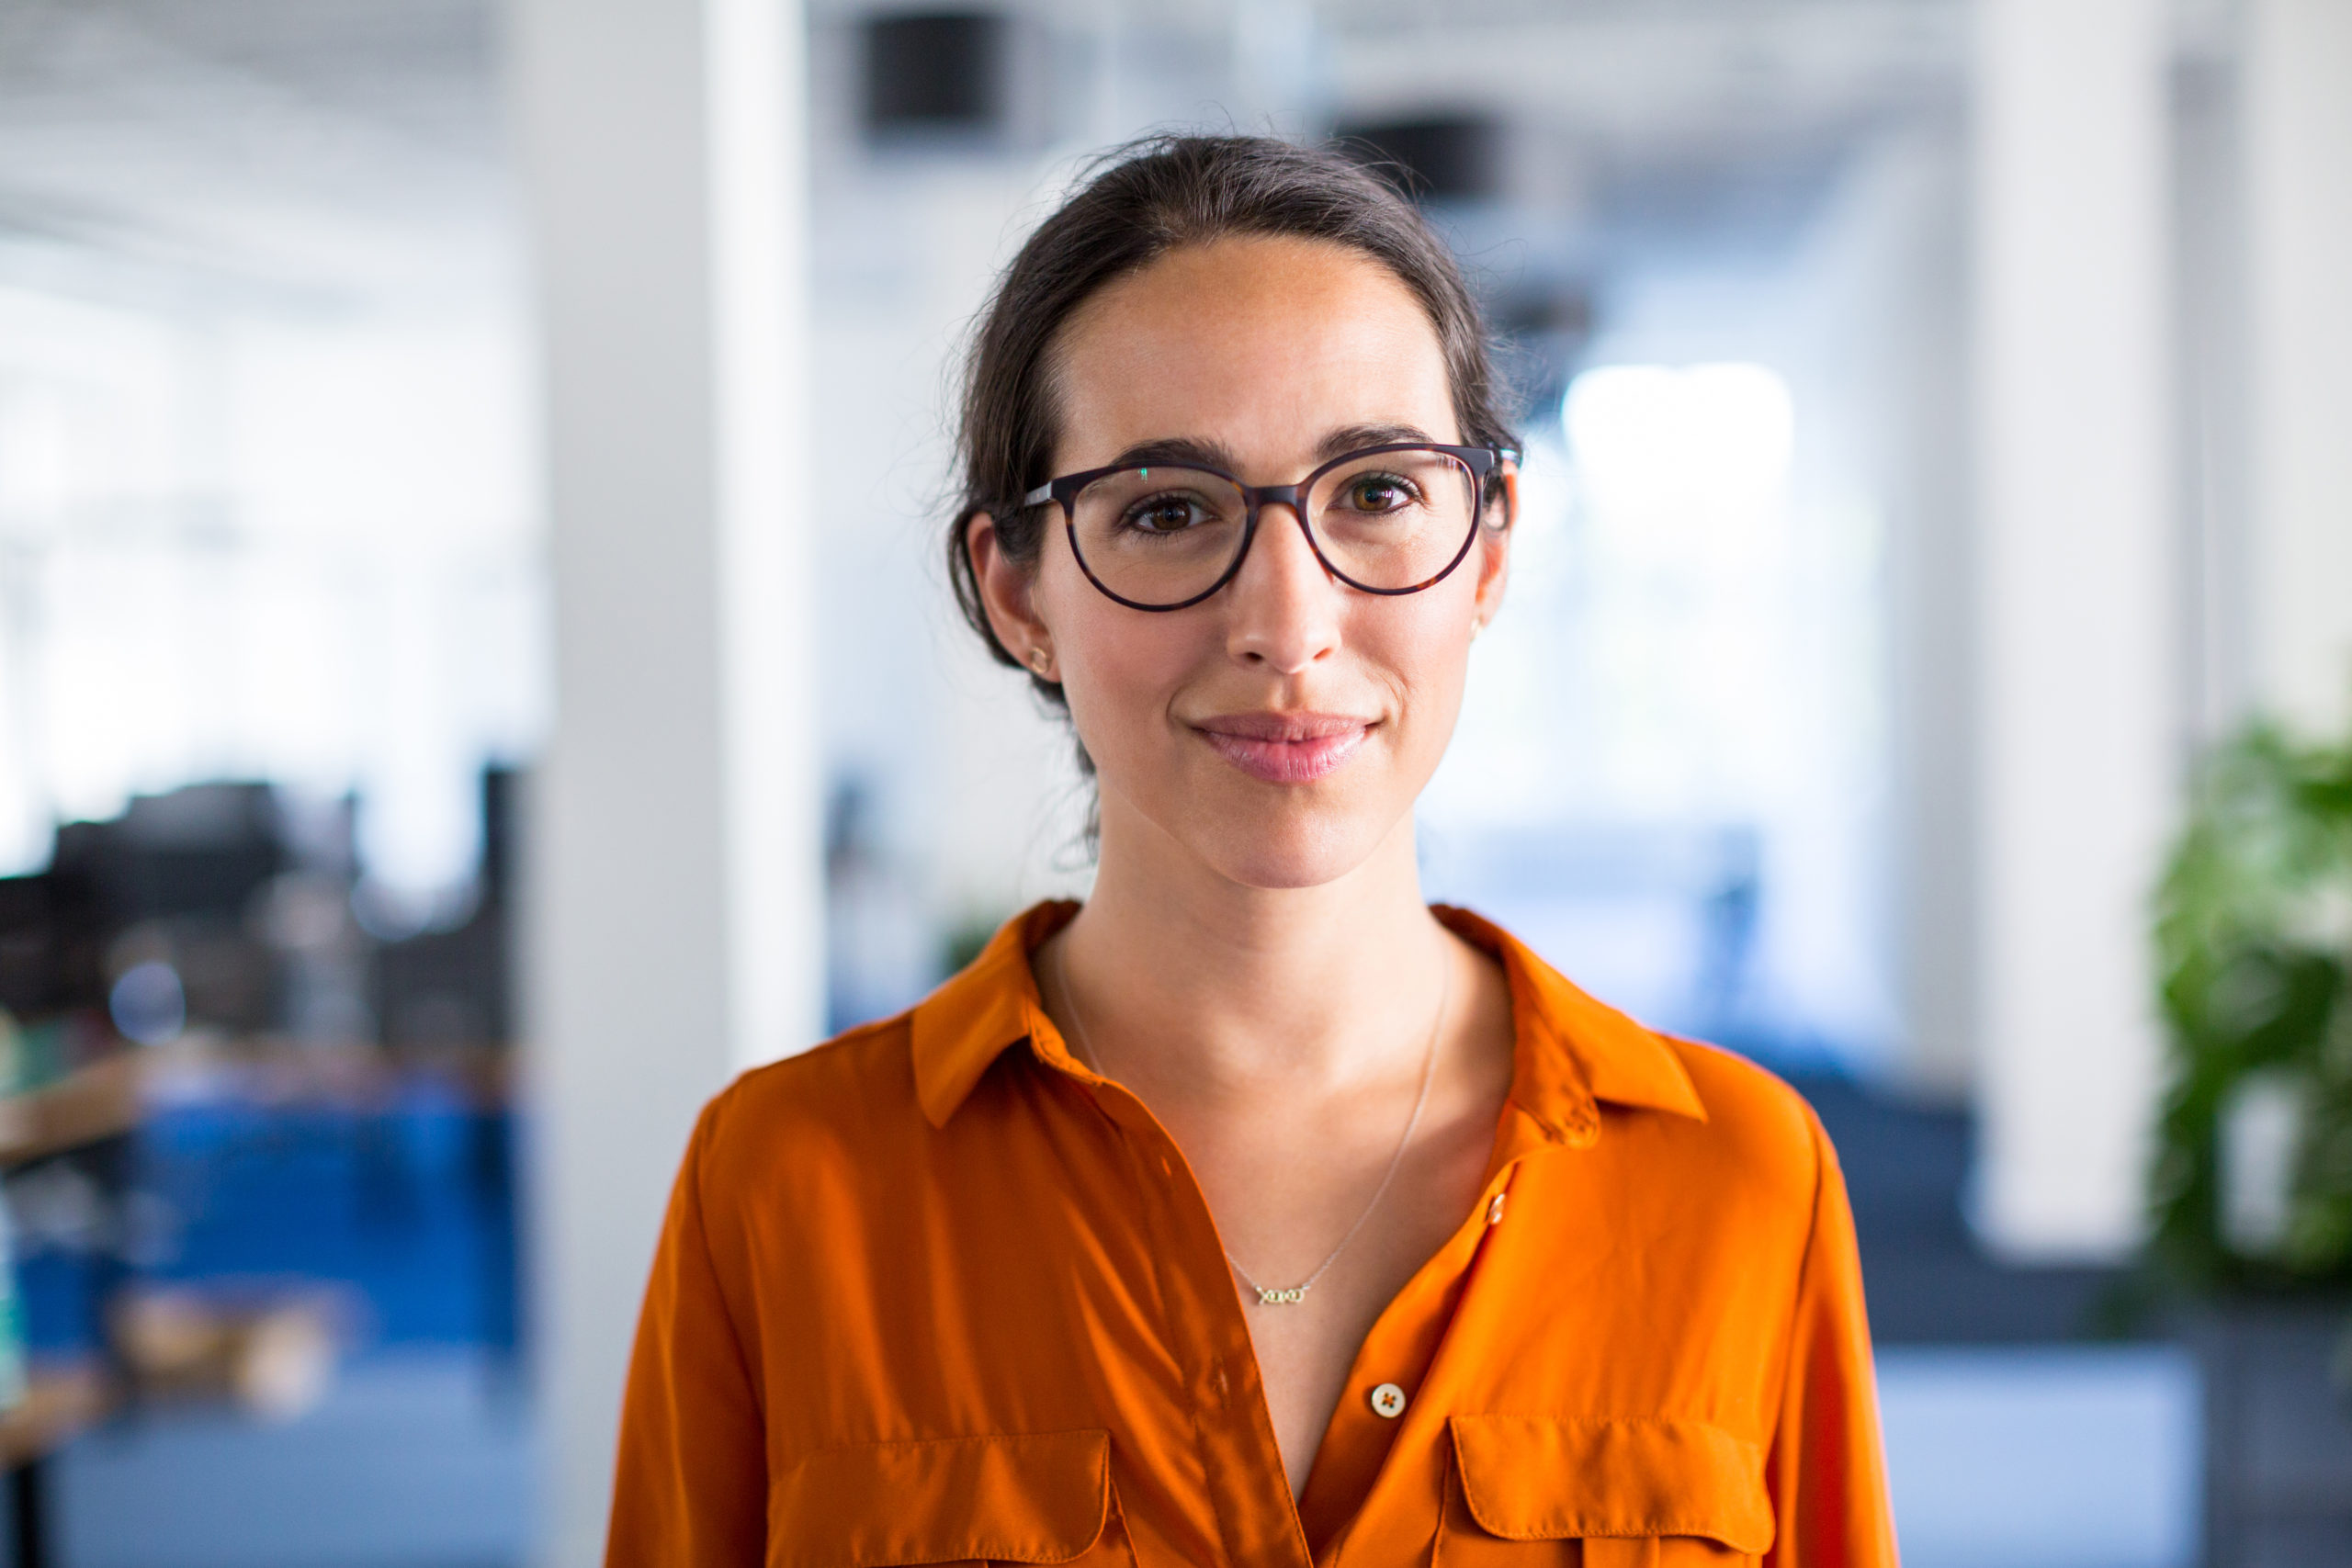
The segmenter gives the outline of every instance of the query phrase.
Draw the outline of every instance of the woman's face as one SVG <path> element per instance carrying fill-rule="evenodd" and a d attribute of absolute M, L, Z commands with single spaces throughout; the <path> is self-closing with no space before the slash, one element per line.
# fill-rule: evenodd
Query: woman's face
<path fill-rule="evenodd" d="M 1324 571 L 1290 508 L 1268 506 L 1240 572 L 1209 599 L 1182 610 L 1150 614 L 1114 603 L 1086 581 L 1055 512 L 1033 570 L 999 555 L 986 519 L 972 529 L 976 566 L 1000 637 L 1018 658 L 1044 649 L 1100 779 L 1105 854 L 1128 842 L 1185 852 L 1237 884 L 1263 888 L 1317 886 L 1351 872 L 1401 833 L 1456 724 L 1471 637 L 1500 603 L 1509 534 L 1482 526 L 1469 555 L 1442 582 L 1418 593 L 1386 598 L 1351 590 Z M 1224 467 L 1248 484 L 1293 484 L 1339 452 L 1389 441 L 1461 442 L 1437 334 L 1413 294 L 1385 267 L 1346 248 L 1294 239 L 1250 237 L 1181 250 L 1102 289 L 1066 323 L 1054 366 L 1061 429 L 1054 473 L 1103 467 L 1146 443 L 1184 442 L 1225 456 Z"/>

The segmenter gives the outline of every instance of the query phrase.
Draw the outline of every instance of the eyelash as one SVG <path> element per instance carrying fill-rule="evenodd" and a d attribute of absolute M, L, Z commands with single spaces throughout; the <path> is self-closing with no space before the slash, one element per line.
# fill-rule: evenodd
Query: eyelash
<path fill-rule="evenodd" d="M 1410 501 L 1418 502 L 1424 499 L 1419 487 L 1408 478 L 1400 474 L 1363 473 L 1352 477 L 1345 489 L 1351 489 L 1368 481 L 1392 486 L 1403 491 Z"/>
<path fill-rule="evenodd" d="M 1132 502 L 1121 516 L 1121 526 L 1125 529 L 1148 536 L 1163 534 L 1169 531 L 1139 527 L 1136 521 L 1167 502 L 1177 502 L 1191 506 L 1196 503 L 1178 491 L 1170 491 Z"/>

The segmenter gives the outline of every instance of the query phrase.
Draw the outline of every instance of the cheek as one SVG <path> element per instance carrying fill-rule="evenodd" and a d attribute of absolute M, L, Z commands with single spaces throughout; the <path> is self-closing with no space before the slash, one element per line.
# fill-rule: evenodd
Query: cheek
<path fill-rule="evenodd" d="M 1165 729 L 1165 716 L 1173 699 L 1204 655 L 1200 634 L 1182 615 L 1145 615 L 1112 604 L 1081 584 L 1082 591 L 1096 604 L 1069 603 L 1056 623 L 1056 642 L 1066 698 L 1080 738 L 1098 764 L 1150 746 Z"/>
<path fill-rule="evenodd" d="M 1368 666 L 1380 671 L 1392 685 L 1408 721 L 1418 726 L 1431 720 L 1449 721 L 1459 703 L 1469 651 L 1470 595 L 1445 592 L 1450 583 L 1425 593 L 1371 605 L 1351 628 L 1354 643 Z"/>

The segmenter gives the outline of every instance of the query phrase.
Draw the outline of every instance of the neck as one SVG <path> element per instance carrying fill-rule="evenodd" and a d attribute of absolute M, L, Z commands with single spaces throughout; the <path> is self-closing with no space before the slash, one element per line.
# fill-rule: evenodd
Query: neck
<path fill-rule="evenodd" d="M 1411 820 L 1406 818 L 1363 864 L 1333 882 L 1309 887 L 1272 889 L 1244 886 L 1150 839 L 1156 829 L 1106 818 L 1096 884 L 1083 909 L 1056 939 L 1045 993 L 1057 1014 L 1075 1005 L 1087 1043 L 1110 1076 L 1191 1098 L 1255 1095 L 1275 1083 L 1310 1091 L 1419 1070 L 1450 956 L 1448 939 L 1421 899 Z"/>

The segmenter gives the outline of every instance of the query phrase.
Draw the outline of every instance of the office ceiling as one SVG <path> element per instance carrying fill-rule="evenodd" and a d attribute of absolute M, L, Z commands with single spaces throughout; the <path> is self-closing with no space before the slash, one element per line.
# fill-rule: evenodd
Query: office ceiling
<path fill-rule="evenodd" d="M 0 0 L 0 276 L 98 294 L 256 297 L 328 309 L 383 298 L 478 289 L 512 267 L 488 9 L 477 0 Z"/>
<path fill-rule="evenodd" d="M 503 152 L 494 0 L 0 0 L 0 277 L 65 279 L 72 288 L 247 294 L 318 306 L 504 287 L 515 273 L 512 190 Z M 1539 129 L 1606 174 L 1665 169 L 1690 177 L 1820 145 L 1874 118 L 1959 103 L 1967 46 L 1966 0 L 1250 0 L 1204 7 L 1192 0 L 1023 0 L 1020 7 L 1069 42 L 1057 58 L 1083 62 L 1091 37 L 1190 36 L 1194 58 L 1228 59 L 1237 75 L 1280 81 L 1308 59 L 1325 113 L 1337 117 L 1486 109 Z M 2229 0 L 2175 0 L 2185 40 L 2225 32 Z M 807 0 L 820 25 L 870 12 L 872 0 Z"/>

